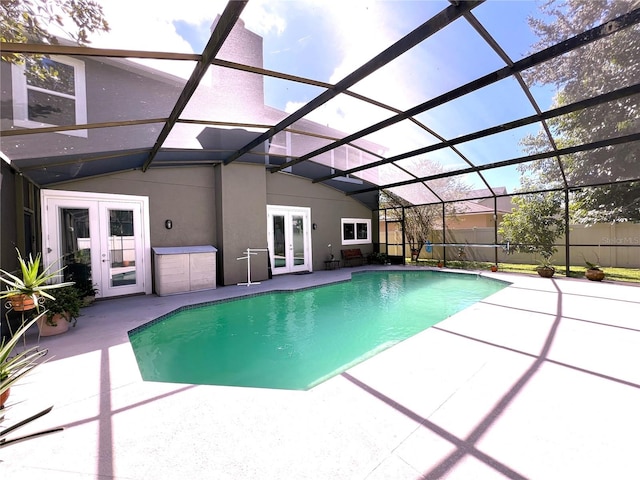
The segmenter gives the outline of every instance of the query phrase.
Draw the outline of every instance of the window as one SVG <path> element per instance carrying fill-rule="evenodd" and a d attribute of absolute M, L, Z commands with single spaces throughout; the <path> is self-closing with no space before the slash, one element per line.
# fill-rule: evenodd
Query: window
<path fill-rule="evenodd" d="M 342 230 L 342 245 L 360 244 L 371 243 L 371 219 L 364 219 L 344 218 L 341 220 Z"/>
<path fill-rule="evenodd" d="M 14 124 L 18 126 L 32 128 L 83 124 L 87 123 L 85 73 L 84 62 L 65 57 L 53 56 L 39 59 L 27 58 L 24 65 L 12 65 Z M 73 130 L 59 133 L 70 135 L 87 137 L 87 130 Z"/>

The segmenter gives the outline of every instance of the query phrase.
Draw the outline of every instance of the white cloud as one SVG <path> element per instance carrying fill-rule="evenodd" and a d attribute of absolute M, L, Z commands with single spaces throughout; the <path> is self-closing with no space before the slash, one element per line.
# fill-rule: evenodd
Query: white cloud
<path fill-rule="evenodd" d="M 328 38 L 336 39 L 335 44 L 339 45 L 339 61 L 333 68 L 329 81 L 335 84 L 377 55 L 408 32 L 396 31 L 392 12 L 393 2 L 359 1 L 341 2 L 340 8 L 316 7 L 317 15 L 325 15 L 326 25 L 331 25 L 331 31 L 325 33 Z M 392 107 L 403 109 L 415 104 L 416 88 L 415 77 L 406 74 L 413 71 L 410 58 L 400 58 L 354 86 L 351 90 L 377 100 L 381 100 Z M 392 115 L 391 113 L 344 95 L 340 95 L 307 117 L 311 120 L 348 133 L 352 133 Z M 386 130 L 374 134 L 368 139 L 390 148 L 390 154 L 402 152 L 431 143 L 431 136 L 406 122 Z M 287 103 L 286 111 L 290 113 L 301 107 L 303 103 L 291 101 Z M 310 4 L 317 6 L 318 2 L 311 1 Z"/>
<path fill-rule="evenodd" d="M 253 0 L 247 4 L 241 16 L 246 27 L 250 30 L 262 36 L 264 36 L 273 31 L 278 35 L 282 34 L 286 28 L 287 20 L 273 8 L 272 2 L 261 0 Z"/>

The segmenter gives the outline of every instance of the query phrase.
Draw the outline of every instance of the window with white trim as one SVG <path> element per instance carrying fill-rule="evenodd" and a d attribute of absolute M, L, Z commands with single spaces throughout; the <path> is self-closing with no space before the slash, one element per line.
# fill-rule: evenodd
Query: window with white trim
<path fill-rule="evenodd" d="M 23 65 L 12 65 L 13 102 L 14 124 L 22 127 L 33 128 L 85 124 L 87 120 L 85 70 L 84 62 L 68 57 L 52 56 L 48 58 L 27 58 Z M 70 135 L 87 137 L 87 130 L 72 130 L 59 133 Z"/>
<path fill-rule="evenodd" d="M 342 241 L 342 245 L 362 244 L 371 243 L 371 219 L 344 218 L 341 219 Z"/>

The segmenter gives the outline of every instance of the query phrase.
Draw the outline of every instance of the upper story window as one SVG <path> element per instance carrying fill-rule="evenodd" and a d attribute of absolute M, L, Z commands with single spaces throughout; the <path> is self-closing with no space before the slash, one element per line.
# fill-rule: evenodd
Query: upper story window
<path fill-rule="evenodd" d="M 13 99 L 14 122 L 16 126 L 32 128 L 85 124 L 87 120 L 85 74 L 85 67 L 84 62 L 66 57 L 53 56 L 39 59 L 27 58 L 24 65 L 12 65 Z M 87 130 L 72 130 L 59 133 L 87 137 Z"/>
<path fill-rule="evenodd" d="M 343 245 L 371 243 L 371 219 L 342 218 L 341 220 L 342 230 L 342 243 Z"/>

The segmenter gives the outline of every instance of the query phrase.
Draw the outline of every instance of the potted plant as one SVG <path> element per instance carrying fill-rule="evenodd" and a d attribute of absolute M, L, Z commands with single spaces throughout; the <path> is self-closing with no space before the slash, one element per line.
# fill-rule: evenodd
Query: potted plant
<path fill-rule="evenodd" d="M 28 260 L 24 259 L 16 247 L 21 274 L 21 278 L 8 272 L 0 269 L 0 281 L 6 284 L 7 288 L 0 293 L 0 299 L 7 298 L 10 300 L 13 309 L 19 311 L 29 310 L 33 308 L 39 308 L 39 298 L 44 297 L 50 299 L 55 298 L 47 291 L 72 284 L 72 282 L 68 282 L 53 284 L 49 283 L 65 268 L 63 267 L 55 271 L 51 271 L 53 264 L 45 269 L 41 269 L 41 256 L 39 252 L 34 259 L 30 254 Z"/>
<path fill-rule="evenodd" d="M 95 301 L 95 297 L 98 292 L 95 284 L 92 284 L 90 280 L 86 280 L 78 283 L 76 280 L 74 287 L 77 289 L 82 302 L 82 306 L 86 307 L 90 305 Z"/>
<path fill-rule="evenodd" d="M 549 252 L 543 252 L 543 256 L 538 267 L 536 269 L 537 272 L 541 277 L 548 278 L 552 278 L 555 272 L 555 268 L 551 261 L 551 256 L 546 254 Z"/>
<path fill-rule="evenodd" d="M 32 325 L 45 315 L 44 311 L 43 313 L 24 323 L 18 331 L 7 341 L 3 339 L 0 343 L 0 408 L 2 408 L 9 396 L 10 389 L 13 384 L 23 377 L 39 364 L 37 361 L 47 354 L 47 349 L 41 349 L 37 346 L 26 349 L 12 356 L 12 353 L 16 345 L 21 338 Z"/>
<path fill-rule="evenodd" d="M 599 266 L 599 265 L 585 260 L 587 267 L 585 274 L 586 278 L 592 281 L 602 281 L 605 277 L 605 273 Z"/>
<path fill-rule="evenodd" d="M 82 301 L 78 289 L 74 286 L 64 286 L 56 291 L 55 299 L 46 299 L 45 306 L 47 307 L 46 316 L 38 321 L 38 325 L 41 336 L 48 336 L 60 334 L 67 331 L 70 323 L 74 324 L 80 312 Z"/>
<path fill-rule="evenodd" d="M 386 253 L 378 252 L 373 252 L 368 255 L 368 263 L 371 264 L 379 264 L 383 265 L 387 263 L 388 259 L 388 257 Z"/>

